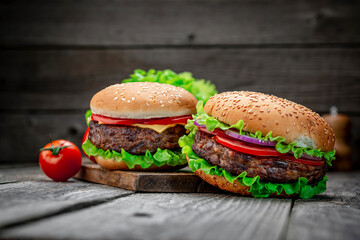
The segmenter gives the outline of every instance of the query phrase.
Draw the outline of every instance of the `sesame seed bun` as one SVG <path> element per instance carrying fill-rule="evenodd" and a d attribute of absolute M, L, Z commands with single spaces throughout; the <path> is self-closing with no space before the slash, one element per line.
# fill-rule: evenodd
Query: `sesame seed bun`
<path fill-rule="evenodd" d="M 90 105 L 92 113 L 115 118 L 140 119 L 171 117 L 189 115 L 196 113 L 196 108 L 197 100 L 191 93 L 182 88 L 166 84 L 147 82 L 132 82 L 128 83 L 116 84 L 108 87 L 95 94 L 91 100 Z"/>
<path fill-rule="evenodd" d="M 333 150 L 335 141 L 335 136 L 332 129 L 318 114 L 303 106 L 288 100 L 265 94 L 254 92 L 237 91 L 239 92 L 226 92 L 215 95 L 209 99 L 205 105 L 204 109 L 207 114 L 229 125 L 236 124 L 239 120 L 243 120 L 245 124 L 243 130 L 253 133 L 257 131 L 262 132 L 263 136 L 272 131 L 272 137 L 281 136 L 286 138 L 286 143 L 297 142 L 297 147 L 308 147 L 314 149 L 320 149 L 327 152 Z"/>
<path fill-rule="evenodd" d="M 124 161 L 119 162 L 115 159 L 105 159 L 101 157 L 97 156 L 95 156 L 95 160 L 97 164 L 98 164 L 103 168 L 109 170 L 117 170 L 144 171 L 161 171 L 174 170 L 183 168 L 187 164 L 183 165 L 172 166 L 166 165 L 166 164 L 160 167 L 159 167 L 155 165 L 154 164 L 149 167 L 145 169 L 144 169 L 139 165 L 135 165 L 134 168 L 130 169 Z"/>
<path fill-rule="evenodd" d="M 208 183 L 223 190 L 231 192 L 245 196 L 252 196 L 250 192 L 249 193 L 250 187 L 243 185 L 242 185 L 237 181 L 232 182 L 234 183 L 230 183 L 226 178 L 222 176 L 212 175 L 206 174 L 205 172 L 200 169 L 199 169 L 195 171 L 195 174 Z M 294 197 L 298 196 L 297 194 L 289 195 L 288 196 L 285 192 L 281 192 L 279 196 L 277 193 L 273 193 L 269 195 L 272 197 Z M 189 159 L 187 156 L 187 160 L 189 161 Z"/>

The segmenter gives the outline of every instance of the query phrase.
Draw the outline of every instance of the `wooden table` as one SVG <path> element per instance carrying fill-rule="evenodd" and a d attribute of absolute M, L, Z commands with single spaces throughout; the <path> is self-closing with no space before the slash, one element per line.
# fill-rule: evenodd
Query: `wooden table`
<path fill-rule="evenodd" d="M 113 187 L 90 183 L 73 179 L 64 183 L 53 182 L 44 176 L 38 167 L 21 166 L 0 166 L 0 239 L 62 239 L 66 238 L 77 239 L 237 239 L 360 239 L 360 172 L 346 173 L 329 173 L 328 191 L 310 200 L 272 199 L 258 199 L 238 196 L 230 194 L 182 193 L 138 193 Z"/>

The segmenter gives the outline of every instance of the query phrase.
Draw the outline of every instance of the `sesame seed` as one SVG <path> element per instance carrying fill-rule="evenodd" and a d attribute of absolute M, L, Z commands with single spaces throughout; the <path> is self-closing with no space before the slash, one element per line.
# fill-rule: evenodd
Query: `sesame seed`
<path fill-rule="evenodd" d="M 164 107 L 166 105 L 162 104 L 161 107 Z"/>
<path fill-rule="evenodd" d="M 134 97 L 131 98 L 133 102 L 135 99 Z"/>
<path fill-rule="evenodd" d="M 117 100 L 118 98 L 119 97 L 115 97 L 114 100 Z"/>
<path fill-rule="evenodd" d="M 130 100 L 127 100 L 128 103 L 130 103 Z"/>

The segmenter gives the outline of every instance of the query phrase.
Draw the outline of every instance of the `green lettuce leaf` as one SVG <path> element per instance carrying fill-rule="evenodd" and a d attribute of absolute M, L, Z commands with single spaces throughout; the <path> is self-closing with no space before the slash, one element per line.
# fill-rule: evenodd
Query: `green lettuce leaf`
<path fill-rule="evenodd" d="M 152 154 L 147 150 L 145 155 L 133 155 L 129 153 L 122 149 L 120 153 L 115 151 L 107 150 L 100 149 L 93 145 L 89 139 L 88 139 L 83 143 L 82 147 L 85 153 L 89 156 L 99 156 L 105 159 L 114 159 L 119 162 L 124 161 L 131 170 L 136 165 L 140 165 L 144 170 L 154 164 L 159 167 L 160 167 L 166 164 L 170 166 L 184 165 L 187 161 L 186 160 L 185 154 L 183 154 L 179 151 L 171 151 L 167 149 L 162 150 L 158 148 L 156 153 Z"/>
<path fill-rule="evenodd" d="M 194 95 L 197 99 L 205 102 L 212 96 L 217 93 L 216 86 L 209 81 L 202 79 L 195 79 L 190 72 L 184 72 L 178 74 L 169 69 L 161 71 L 157 71 L 153 69 L 148 70 L 147 72 L 143 70 L 137 69 L 131 74 L 130 78 L 124 80 L 123 83 L 130 82 L 153 82 L 164 83 L 174 85 L 185 89 Z"/>
<path fill-rule="evenodd" d="M 307 199 L 311 198 L 316 194 L 323 193 L 326 189 L 326 183 L 327 179 L 326 175 L 316 186 L 307 185 L 308 181 L 305 177 L 300 177 L 297 182 L 289 183 L 279 183 L 261 182 L 259 176 L 251 178 L 246 176 L 247 174 L 244 170 L 241 174 L 236 176 L 217 166 L 214 166 L 210 164 L 205 160 L 199 157 L 192 151 L 191 147 L 194 141 L 194 131 L 189 134 L 184 136 L 179 139 L 179 144 L 182 148 L 182 153 L 187 155 L 189 159 L 189 166 L 191 170 L 195 172 L 196 170 L 200 169 L 207 174 L 212 175 L 223 176 L 230 182 L 238 181 L 242 185 L 249 186 L 250 188 L 249 192 L 255 197 L 269 197 L 273 193 L 279 194 L 284 191 L 288 195 L 295 194 L 299 194 L 299 198 Z"/>
<path fill-rule="evenodd" d="M 234 129 L 239 130 L 239 135 L 245 135 L 250 136 L 256 138 L 260 140 L 265 140 L 276 141 L 277 143 L 275 147 L 278 152 L 283 153 L 287 153 L 291 150 L 295 158 L 300 158 L 303 153 L 305 153 L 311 156 L 321 157 L 325 158 L 328 165 L 332 166 L 331 161 L 335 160 L 335 150 L 328 152 L 324 152 L 319 149 L 312 149 L 308 147 L 300 147 L 296 146 L 297 142 L 293 142 L 289 144 L 285 143 L 286 139 L 280 136 L 273 137 L 271 131 L 263 137 L 262 134 L 259 130 L 255 133 L 251 133 L 243 130 L 244 124 L 243 120 L 239 120 L 236 124 L 230 126 L 208 115 L 204 110 L 203 106 L 204 106 L 203 102 L 199 101 L 197 105 L 197 114 L 192 116 L 198 123 L 206 126 L 207 130 L 212 131 L 216 128 L 219 128 L 223 130 Z M 191 130 L 193 129 L 197 129 L 193 122 L 195 121 L 189 121 L 186 128 Z"/>
<path fill-rule="evenodd" d="M 90 117 L 92 113 L 92 112 L 90 109 L 86 111 L 85 116 L 85 120 L 87 124 L 87 126 L 89 126 L 90 118 Z"/>

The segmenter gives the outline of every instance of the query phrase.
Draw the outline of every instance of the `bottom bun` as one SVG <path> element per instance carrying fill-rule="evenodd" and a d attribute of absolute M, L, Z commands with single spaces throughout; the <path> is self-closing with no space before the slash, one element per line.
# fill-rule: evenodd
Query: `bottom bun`
<path fill-rule="evenodd" d="M 229 182 L 226 178 L 222 176 L 212 175 L 206 174 L 203 170 L 199 169 L 195 171 L 195 174 L 208 183 L 223 190 L 239 194 L 245 196 L 251 196 L 253 195 L 249 192 L 250 188 L 251 187 L 247 186 L 241 185 L 238 181 L 234 181 L 233 183 Z M 297 194 L 289 195 L 288 196 L 285 192 L 281 192 L 279 196 L 277 193 L 274 193 L 270 194 L 270 197 L 294 197 L 298 196 Z M 189 159 L 187 156 L 187 161 L 189 161 Z"/>
<path fill-rule="evenodd" d="M 105 159 L 101 157 L 97 156 L 96 155 L 95 159 L 98 164 L 103 168 L 109 170 L 121 170 L 140 171 L 160 171 L 173 170 L 180 169 L 186 166 L 186 164 L 182 165 L 173 166 L 165 165 L 159 167 L 155 165 L 154 164 L 149 167 L 144 169 L 139 165 L 135 165 L 134 168 L 130 169 L 124 161 L 122 161 L 118 162 L 117 160 L 113 159 Z"/>

